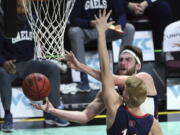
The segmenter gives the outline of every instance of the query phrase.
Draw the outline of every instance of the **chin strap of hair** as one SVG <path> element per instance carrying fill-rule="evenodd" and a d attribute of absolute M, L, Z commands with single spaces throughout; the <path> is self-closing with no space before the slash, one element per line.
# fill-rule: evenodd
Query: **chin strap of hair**
<path fill-rule="evenodd" d="M 125 53 L 129 53 L 134 57 L 137 62 L 137 63 L 141 65 L 141 62 L 138 56 L 132 51 L 128 49 L 126 49 L 122 51 L 121 54 Z"/>

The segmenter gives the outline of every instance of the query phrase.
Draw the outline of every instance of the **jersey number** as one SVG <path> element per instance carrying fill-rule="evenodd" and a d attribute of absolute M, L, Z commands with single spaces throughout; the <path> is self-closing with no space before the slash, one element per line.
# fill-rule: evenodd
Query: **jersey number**
<path fill-rule="evenodd" d="M 127 133 L 127 129 L 125 129 L 122 131 L 122 135 L 126 135 Z"/>

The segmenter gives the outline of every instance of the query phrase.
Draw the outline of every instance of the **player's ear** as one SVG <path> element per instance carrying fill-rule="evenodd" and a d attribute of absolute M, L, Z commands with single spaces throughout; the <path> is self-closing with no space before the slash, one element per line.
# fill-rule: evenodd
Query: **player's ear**
<path fill-rule="evenodd" d="M 136 71 L 140 71 L 141 67 L 141 64 L 136 64 Z"/>

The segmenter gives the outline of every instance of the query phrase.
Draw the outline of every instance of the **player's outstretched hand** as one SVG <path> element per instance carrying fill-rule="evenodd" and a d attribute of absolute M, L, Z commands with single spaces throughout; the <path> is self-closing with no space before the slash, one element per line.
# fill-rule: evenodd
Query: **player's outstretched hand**
<path fill-rule="evenodd" d="M 96 24 L 96 28 L 98 32 L 103 32 L 107 30 L 108 28 L 109 30 L 109 27 L 115 22 L 113 21 L 107 22 L 109 17 L 110 17 L 110 16 L 112 12 L 111 10 L 107 13 L 106 14 L 106 10 L 105 8 L 102 12 L 100 9 L 99 14 L 98 18 L 95 14 Z"/>
<path fill-rule="evenodd" d="M 54 109 L 53 105 L 51 103 L 48 98 L 47 96 L 45 99 L 45 104 L 41 105 L 42 104 L 32 104 L 33 107 L 39 110 L 46 111 L 44 112 L 50 113 L 52 109 L 53 110 Z"/>
<path fill-rule="evenodd" d="M 75 56 L 72 51 L 69 52 L 65 50 L 65 57 L 60 60 L 62 60 L 66 61 L 68 66 L 73 69 L 79 70 L 79 67 L 80 63 Z"/>

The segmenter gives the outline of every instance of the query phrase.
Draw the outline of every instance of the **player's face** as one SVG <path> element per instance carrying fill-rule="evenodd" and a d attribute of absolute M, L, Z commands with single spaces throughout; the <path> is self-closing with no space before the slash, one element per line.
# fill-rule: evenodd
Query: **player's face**
<path fill-rule="evenodd" d="M 135 58 L 129 53 L 124 53 L 120 55 L 120 57 L 118 65 L 118 71 L 120 75 L 132 75 L 136 73 L 137 73 L 137 67 L 136 69 L 137 64 Z"/>

